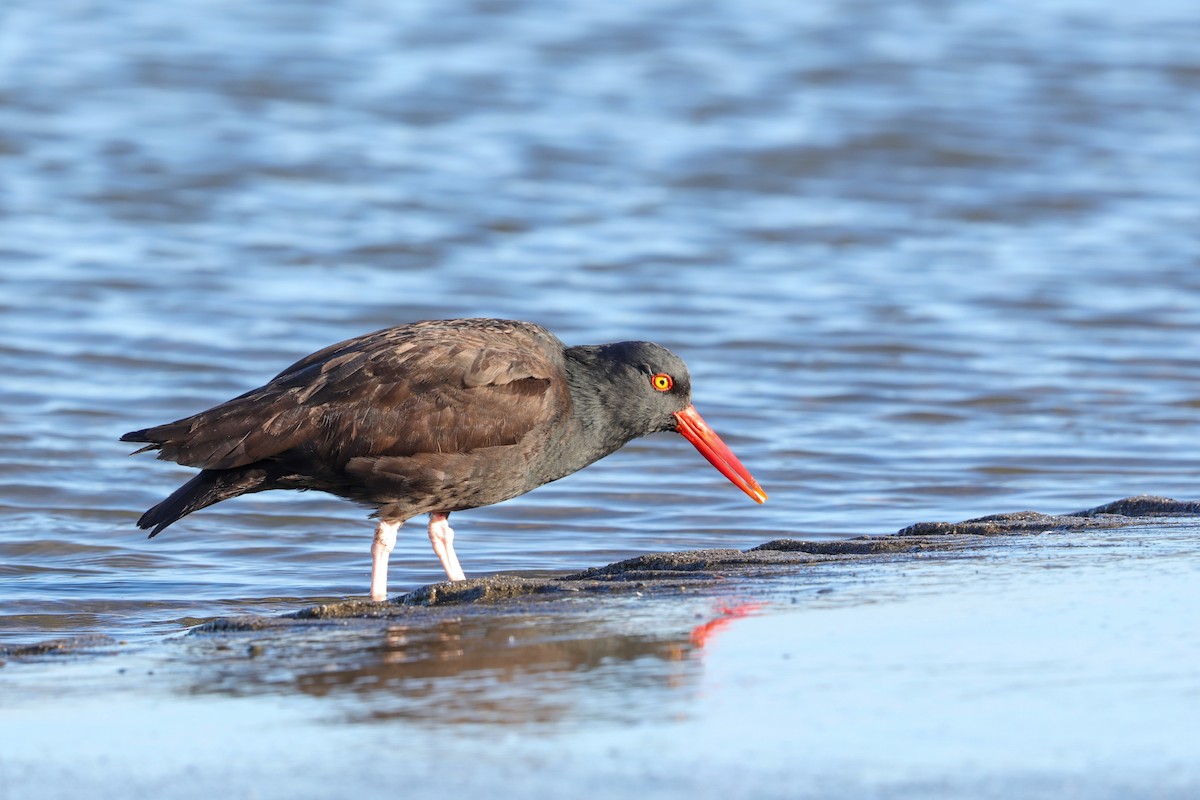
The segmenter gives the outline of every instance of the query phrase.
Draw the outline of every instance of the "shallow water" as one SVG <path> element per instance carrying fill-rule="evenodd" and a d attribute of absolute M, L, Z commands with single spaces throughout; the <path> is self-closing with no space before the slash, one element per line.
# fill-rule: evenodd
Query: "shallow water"
<path fill-rule="evenodd" d="M 758 509 L 676 437 L 648 439 L 572 477 L 512 502 L 455 516 L 459 550 L 468 573 L 572 570 L 643 552 L 892 531 L 920 519 L 955 519 L 1025 507 L 1059 513 L 1142 492 L 1192 498 L 1200 462 L 1192 443 L 1200 410 L 1200 135 L 1200 14 L 1193 3 L 885 4 L 472 3 L 281 3 L 59 4 L 9 0 L 0 35 L 0 642 L 95 631 L 123 638 L 155 637 L 217 614 L 282 610 L 366 591 L 370 529 L 362 510 L 327 496 L 264 494 L 197 513 L 149 543 L 132 523 L 190 473 L 146 456 L 129 460 L 120 433 L 189 414 L 255 386 L 308 351 L 361 332 L 426 317 L 493 315 L 541 321 L 570 343 L 650 338 L 679 351 L 692 367 L 696 403 L 772 496 Z M 441 577 L 420 527 L 403 533 L 391 563 L 394 592 Z"/>

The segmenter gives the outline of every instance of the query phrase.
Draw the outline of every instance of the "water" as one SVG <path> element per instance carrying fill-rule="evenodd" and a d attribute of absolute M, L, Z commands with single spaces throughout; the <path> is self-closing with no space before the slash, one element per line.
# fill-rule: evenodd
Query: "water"
<path fill-rule="evenodd" d="M 1139 492 L 1194 498 L 1199 461 L 1192 446 L 1200 411 L 1200 53 L 1200 14 L 1192 3 L 856 3 L 622 4 L 290 2 L 54 3 L 8 0 L 0 22 L 0 642 L 23 642 L 76 632 L 151 639 L 219 614 L 280 611 L 366 591 L 371 528 L 361 509 L 326 496 L 276 493 L 231 501 L 188 518 L 151 542 L 133 526 L 138 515 L 185 479 L 190 471 L 126 453 L 122 432 L 187 415 L 255 386 L 303 354 L 351 335 L 420 318 L 487 315 L 539 321 L 570 343 L 649 338 L 677 350 L 692 366 L 696 404 L 772 496 L 757 508 L 675 436 L 642 441 L 577 475 L 512 502 L 455 516 L 458 548 L 468 574 L 577 569 L 644 552 L 893 531 L 909 523 L 1020 509 L 1066 512 Z M 393 592 L 441 577 L 420 525 L 405 530 L 392 560 Z"/>

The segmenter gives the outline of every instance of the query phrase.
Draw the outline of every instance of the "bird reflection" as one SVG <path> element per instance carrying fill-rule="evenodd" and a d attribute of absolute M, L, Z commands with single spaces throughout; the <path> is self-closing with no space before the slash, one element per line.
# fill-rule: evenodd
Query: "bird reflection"
<path fill-rule="evenodd" d="M 209 670 L 192 691 L 240 695 L 250 693 L 296 693 L 337 703 L 350 721 L 375 722 L 400 719 L 436 724 L 534 724 L 581 718 L 637 721 L 649 706 L 667 714 L 680 712 L 703 671 L 703 650 L 721 630 L 758 609 L 757 605 L 718 604 L 698 617 L 663 619 L 659 614 L 640 621 L 611 614 L 470 614 L 433 620 L 424 617 L 389 622 L 386 627 L 304 628 L 255 633 L 244 643 L 230 636 L 208 637 L 191 645 L 207 649 L 203 661 Z"/>

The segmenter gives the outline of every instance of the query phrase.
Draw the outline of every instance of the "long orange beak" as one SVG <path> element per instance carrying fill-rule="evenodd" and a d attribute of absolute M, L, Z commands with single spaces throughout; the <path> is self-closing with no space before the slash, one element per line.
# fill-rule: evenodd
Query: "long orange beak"
<path fill-rule="evenodd" d="M 761 505 L 767 500 L 767 495 L 728 447 L 690 404 L 686 409 L 672 414 L 677 420 L 677 431 L 692 443 L 703 456 L 718 470 L 733 483 Z"/>

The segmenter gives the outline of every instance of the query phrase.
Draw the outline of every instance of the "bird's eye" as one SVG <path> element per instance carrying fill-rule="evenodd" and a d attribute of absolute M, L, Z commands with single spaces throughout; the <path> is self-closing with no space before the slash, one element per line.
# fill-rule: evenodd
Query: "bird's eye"
<path fill-rule="evenodd" d="M 663 373 L 659 373 L 654 375 L 651 379 L 652 386 L 658 391 L 663 392 L 670 390 L 673 386 L 673 379 L 670 375 Z"/>

